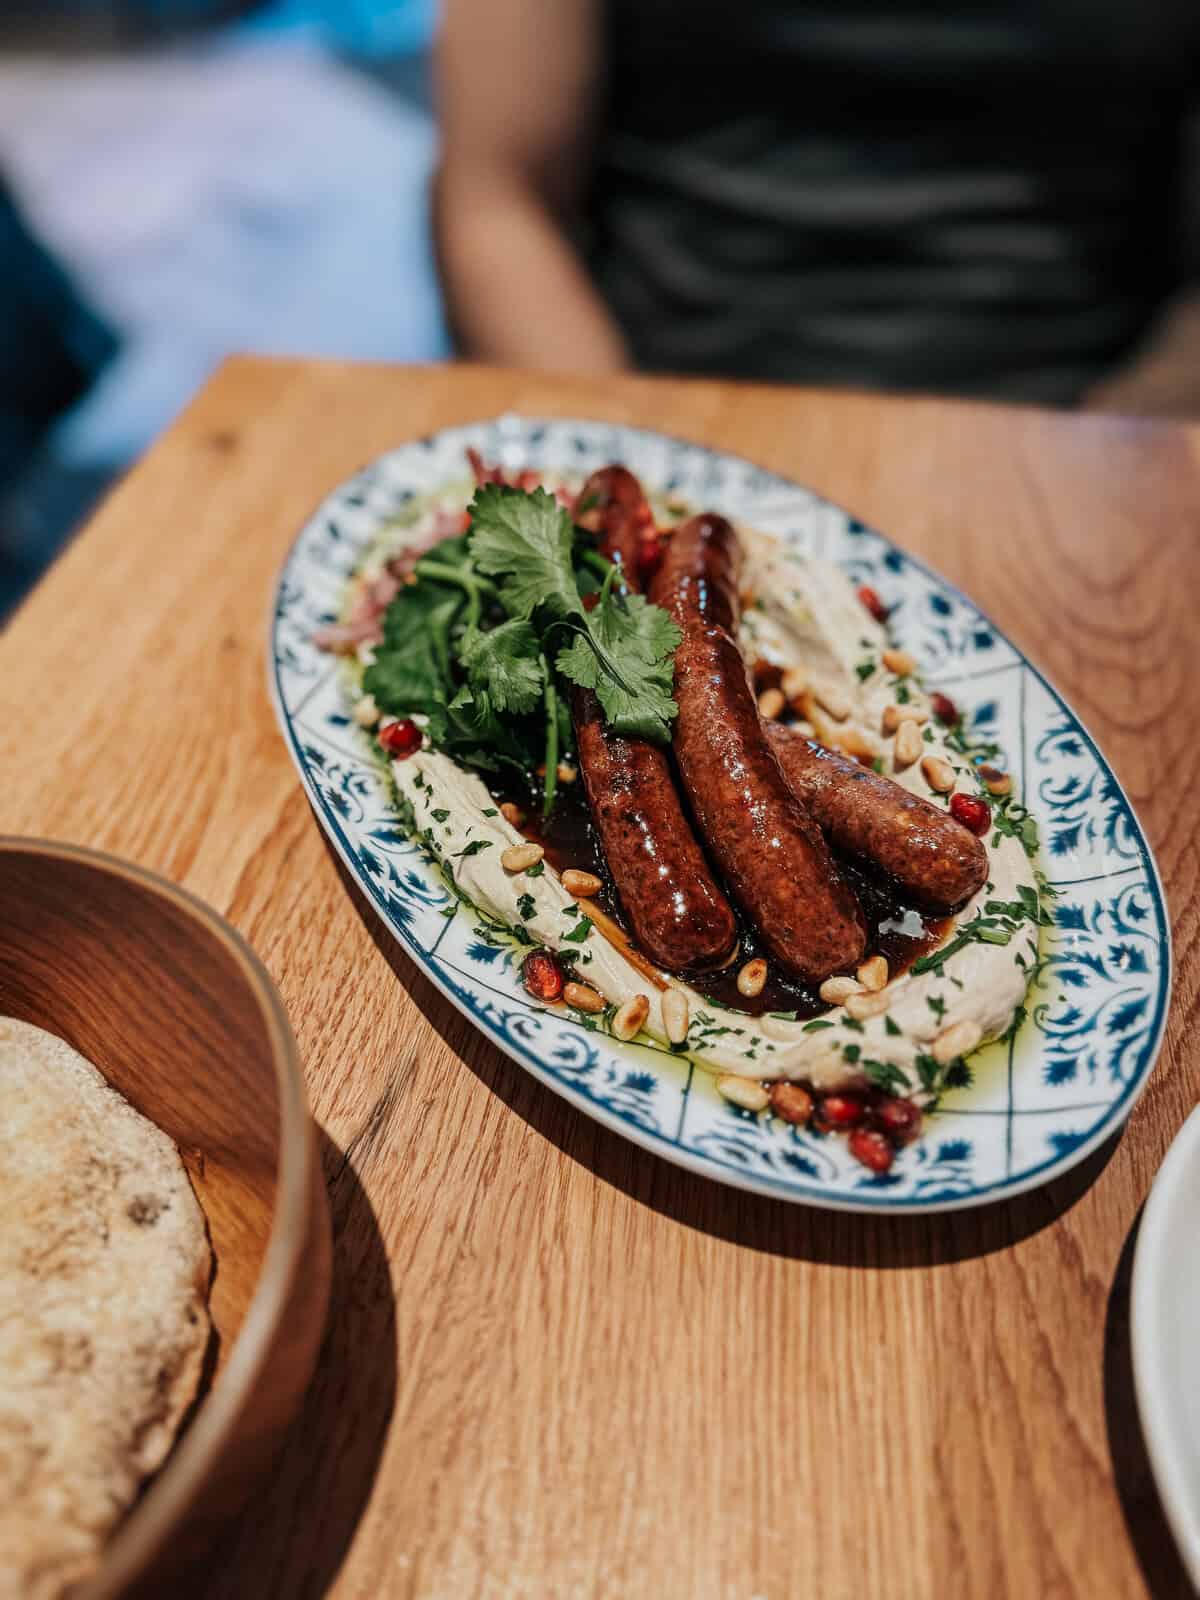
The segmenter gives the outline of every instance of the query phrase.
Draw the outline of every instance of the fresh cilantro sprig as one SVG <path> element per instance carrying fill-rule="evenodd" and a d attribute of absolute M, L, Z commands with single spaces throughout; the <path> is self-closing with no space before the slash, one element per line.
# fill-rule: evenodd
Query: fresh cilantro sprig
<path fill-rule="evenodd" d="M 595 691 L 610 726 L 618 733 L 665 744 L 677 709 L 671 696 L 674 654 L 681 633 L 668 615 L 639 596 L 625 593 L 615 582 L 619 569 L 610 567 L 593 608 L 585 609 L 574 567 L 574 526 L 567 510 L 541 488 L 529 493 L 491 484 L 477 490 L 471 509 L 470 546 L 477 568 L 497 581 L 500 601 L 510 617 L 541 620 L 543 640 L 560 644 L 553 659 L 556 670 L 575 684 Z"/>
<path fill-rule="evenodd" d="M 382 711 L 395 715 L 424 714 L 429 742 L 464 764 L 492 772 L 506 766 L 526 775 L 541 767 L 544 810 L 549 810 L 555 797 L 560 754 L 570 747 L 572 728 L 566 685 L 593 690 L 614 733 L 667 743 L 677 708 L 672 697 L 674 653 L 681 635 L 669 616 L 620 584 L 621 570 L 603 558 L 555 498 L 541 489 L 527 492 L 491 483 L 476 490 L 468 533 L 442 542 L 416 562 L 414 578 L 388 607 L 381 641 L 362 681 Z"/>

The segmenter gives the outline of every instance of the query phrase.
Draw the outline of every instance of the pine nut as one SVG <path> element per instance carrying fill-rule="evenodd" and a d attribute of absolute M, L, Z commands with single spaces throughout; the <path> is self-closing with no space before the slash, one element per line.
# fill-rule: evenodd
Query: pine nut
<path fill-rule="evenodd" d="M 928 754 L 921 760 L 921 771 L 932 789 L 939 793 L 949 793 L 955 786 L 956 774 L 950 763 L 935 755 Z"/>
<path fill-rule="evenodd" d="M 771 688 L 764 691 L 758 698 L 758 709 L 763 719 L 769 721 L 777 719 L 784 709 L 786 702 L 784 694 L 780 688 Z"/>
<path fill-rule="evenodd" d="M 909 653 L 900 649 L 889 648 L 882 651 L 882 660 L 885 667 L 899 677 L 906 677 L 914 674 L 917 669 L 917 663 L 914 657 Z"/>
<path fill-rule="evenodd" d="M 513 827 L 520 828 L 526 820 L 526 813 L 512 801 L 503 803 L 499 808 L 500 813 Z"/>
<path fill-rule="evenodd" d="M 632 1040 L 642 1030 L 649 1013 L 649 999 L 645 994 L 637 993 L 626 1002 L 617 1010 L 610 1025 L 612 1034 L 617 1038 L 624 1041 Z"/>
<path fill-rule="evenodd" d="M 988 792 L 996 796 L 1004 796 L 1011 792 L 1012 784 L 1011 775 L 989 765 L 984 765 L 978 769 L 980 778 Z"/>
<path fill-rule="evenodd" d="M 801 1085 L 783 1081 L 772 1083 L 769 1093 L 770 1106 L 775 1115 L 792 1124 L 803 1126 L 810 1121 L 813 1109 L 813 1099 Z"/>
<path fill-rule="evenodd" d="M 752 998 L 758 996 L 764 988 L 768 969 L 766 960 L 760 958 L 753 958 L 742 966 L 737 975 L 736 984 L 739 994 Z"/>
<path fill-rule="evenodd" d="M 798 698 L 808 688 L 808 673 L 803 667 L 793 667 L 784 672 L 780 686 L 785 697 L 789 702 Z"/>
<path fill-rule="evenodd" d="M 567 869 L 562 874 L 562 883 L 567 892 L 574 896 L 587 898 L 596 895 L 602 887 L 602 880 L 592 873 L 575 869 Z"/>
<path fill-rule="evenodd" d="M 910 766 L 922 756 L 924 745 L 918 725 L 911 721 L 904 721 L 900 725 L 895 737 L 893 751 L 893 765 L 897 772 Z"/>
<path fill-rule="evenodd" d="M 861 986 L 856 979 L 845 976 L 837 976 L 826 979 L 821 985 L 818 992 L 821 999 L 831 1005 L 841 1005 L 851 996 L 862 992 Z"/>
<path fill-rule="evenodd" d="M 563 998 L 568 1005 L 578 1010 L 597 1015 L 604 1010 L 606 1003 L 603 996 L 589 985 L 570 981 L 564 987 Z"/>
<path fill-rule="evenodd" d="M 885 1012 L 890 1004 L 891 996 L 885 991 L 852 995 L 845 1001 L 845 1009 L 848 1015 L 856 1020 L 862 1021 Z"/>
<path fill-rule="evenodd" d="M 353 718 L 357 725 L 367 729 L 375 727 L 380 718 L 380 711 L 373 695 L 365 693 L 355 704 L 353 710 Z"/>
<path fill-rule="evenodd" d="M 849 725 L 837 731 L 835 740 L 837 747 L 843 752 L 861 763 L 870 764 L 875 760 L 876 748 L 855 725 Z"/>
<path fill-rule="evenodd" d="M 724 1074 L 717 1079 L 716 1086 L 719 1094 L 728 1101 L 748 1111 L 757 1113 L 767 1108 L 770 1102 L 768 1093 L 759 1082 L 731 1074 Z"/>
<path fill-rule="evenodd" d="M 500 858 L 501 864 L 505 871 L 513 874 L 523 872 L 544 858 L 544 849 L 539 843 L 526 843 L 512 846 L 503 851 Z"/>
<path fill-rule="evenodd" d="M 933 1042 L 931 1052 L 937 1064 L 945 1066 L 974 1050 L 982 1042 L 983 1032 L 979 1024 L 972 1019 L 964 1019 L 944 1029 Z"/>
<path fill-rule="evenodd" d="M 890 704 L 884 709 L 882 721 L 882 730 L 885 735 L 891 735 L 895 733 L 902 722 L 907 721 L 923 724 L 929 720 L 929 710 L 911 704 L 903 705 Z"/>
<path fill-rule="evenodd" d="M 817 702 L 837 721 L 843 721 L 849 716 L 852 709 L 852 700 L 840 687 L 830 685 L 814 691 Z"/>
<path fill-rule="evenodd" d="M 660 1002 L 665 1031 L 670 1044 L 681 1044 L 687 1041 L 689 1029 L 689 1005 L 687 999 L 678 989 L 669 988 L 662 994 Z"/>
<path fill-rule="evenodd" d="M 557 780 L 565 785 L 569 785 L 575 782 L 577 777 L 577 768 L 567 763 L 559 763 L 556 768 Z"/>
<path fill-rule="evenodd" d="M 889 970 L 886 957 L 876 954 L 860 965 L 856 974 L 858 982 L 869 992 L 878 992 L 886 986 L 889 976 Z"/>

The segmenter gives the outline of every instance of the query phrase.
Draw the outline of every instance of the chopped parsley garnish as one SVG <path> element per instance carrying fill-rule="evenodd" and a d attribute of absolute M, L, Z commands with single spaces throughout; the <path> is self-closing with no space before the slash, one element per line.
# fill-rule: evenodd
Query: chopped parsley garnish
<path fill-rule="evenodd" d="M 584 943 L 594 924 L 588 916 L 581 916 L 570 931 L 561 935 L 565 941 L 573 943 Z"/>
<path fill-rule="evenodd" d="M 545 868 L 544 861 L 539 860 L 525 870 L 525 876 L 528 878 L 536 878 L 543 875 Z"/>
<path fill-rule="evenodd" d="M 885 1014 L 884 1021 L 885 1032 L 890 1036 L 896 1037 L 901 1035 L 902 1031 L 899 1026 L 890 1015 Z"/>
<path fill-rule="evenodd" d="M 914 975 L 931 971 L 943 976 L 944 964 L 948 959 L 971 944 L 980 942 L 1001 946 L 1007 945 L 1011 940 L 1013 929 L 1002 926 L 997 920 L 986 915 L 980 915 L 962 929 L 945 945 L 914 962 L 911 969 Z"/>
<path fill-rule="evenodd" d="M 471 857 L 480 853 L 488 848 L 492 847 L 492 841 L 478 839 L 470 842 L 460 851 L 451 853 L 455 859 Z"/>
<path fill-rule="evenodd" d="M 519 897 L 517 903 L 519 915 L 524 920 L 529 920 L 536 914 L 536 904 L 533 896 L 529 892 L 524 892 Z"/>
<path fill-rule="evenodd" d="M 915 1059 L 915 1065 L 923 1088 L 930 1093 L 936 1092 L 941 1070 L 935 1058 L 931 1054 L 919 1053 Z"/>
<path fill-rule="evenodd" d="M 434 821 L 441 823 L 446 822 L 450 815 L 449 809 L 439 808 L 432 810 L 431 815 Z"/>
<path fill-rule="evenodd" d="M 818 1018 L 805 1023 L 801 1031 L 805 1033 L 810 1033 L 834 1027 L 834 1023 L 822 1018 Z"/>
<path fill-rule="evenodd" d="M 1039 835 L 1036 821 L 1025 807 L 1008 796 L 1000 797 L 989 796 L 989 802 L 992 806 L 995 834 L 1016 838 L 1022 845 L 1027 855 L 1032 858 L 1037 854 L 1039 847 Z"/>
<path fill-rule="evenodd" d="M 871 1059 L 864 1059 L 862 1063 L 863 1072 L 875 1086 L 887 1093 L 891 1093 L 908 1087 L 908 1081 L 905 1073 L 893 1064 Z"/>
<path fill-rule="evenodd" d="M 856 664 L 855 671 L 860 682 L 864 681 L 873 674 L 876 669 L 876 662 L 872 659 L 868 658 Z"/>

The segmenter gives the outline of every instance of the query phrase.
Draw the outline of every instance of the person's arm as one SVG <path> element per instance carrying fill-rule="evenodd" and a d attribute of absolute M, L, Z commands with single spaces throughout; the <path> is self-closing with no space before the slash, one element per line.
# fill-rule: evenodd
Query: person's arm
<path fill-rule="evenodd" d="M 1148 416 L 1200 416 L 1200 288 L 1194 287 L 1176 296 L 1163 310 L 1147 338 L 1128 362 L 1102 379 L 1083 396 L 1083 408 Z"/>
<path fill-rule="evenodd" d="M 586 186 L 591 125 L 602 73 L 598 0 L 446 0 L 436 58 L 442 150 L 435 185 L 435 226 L 440 272 L 451 323 L 461 354 L 482 360 L 534 368 L 610 372 L 628 365 L 629 355 L 619 328 L 594 287 L 570 240 L 570 226 Z"/>

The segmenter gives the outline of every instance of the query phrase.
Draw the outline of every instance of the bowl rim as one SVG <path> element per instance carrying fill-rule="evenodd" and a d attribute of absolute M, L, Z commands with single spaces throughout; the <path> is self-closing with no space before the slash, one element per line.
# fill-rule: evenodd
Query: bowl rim
<path fill-rule="evenodd" d="M 137 1578 L 154 1558 L 199 1491 L 233 1429 L 263 1367 L 268 1350 L 279 1327 L 306 1240 L 313 1182 L 320 1172 L 298 1048 L 281 997 L 265 966 L 242 935 L 202 899 L 153 871 L 108 853 L 67 842 L 0 834 L 0 852 L 63 860 L 127 880 L 172 903 L 211 932 L 233 957 L 257 1003 L 266 1029 L 274 1067 L 279 1110 L 279 1136 L 275 1202 L 267 1245 L 253 1293 L 225 1365 L 164 1464 L 103 1549 L 99 1566 L 78 1590 L 79 1600 L 109 1600 Z"/>

